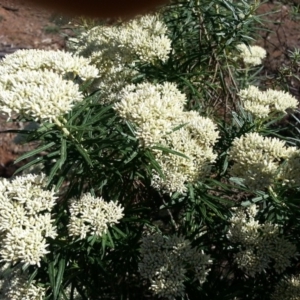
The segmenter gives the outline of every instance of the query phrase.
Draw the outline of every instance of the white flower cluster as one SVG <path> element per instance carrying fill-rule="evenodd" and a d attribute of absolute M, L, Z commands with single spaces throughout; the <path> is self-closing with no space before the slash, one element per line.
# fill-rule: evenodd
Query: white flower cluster
<path fill-rule="evenodd" d="M 169 53 L 171 50 L 171 40 L 165 35 L 167 28 L 158 18 L 157 16 L 147 15 L 116 26 L 97 26 L 88 31 L 82 33 L 77 40 L 72 41 L 74 42 L 71 50 L 75 50 L 78 54 L 91 56 L 92 63 L 98 66 L 100 70 L 104 67 L 114 65 L 115 61 L 130 63 L 137 59 L 146 62 L 158 60 L 165 61 L 168 57 Z"/>
<path fill-rule="evenodd" d="M 276 285 L 275 290 L 272 294 L 270 299 L 273 300 L 300 300 L 300 280 L 299 276 L 290 276 L 292 277 L 283 279 Z"/>
<path fill-rule="evenodd" d="M 79 300 L 83 300 L 82 296 L 79 293 L 76 288 L 74 288 L 73 293 L 72 295 L 72 288 L 71 284 L 65 288 L 64 292 L 67 297 L 69 297 L 66 299 Z"/>
<path fill-rule="evenodd" d="M 0 75 L 0 106 L 1 110 L 11 116 L 12 111 L 29 119 L 33 118 L 36 122 L 49 121 L 51 122 L 58 117 L 71 110 L 74 103 L 82 100 L 83 96 L 79 91 L 77 85 L 70 81 L 64 80 L 61 75 L 56 74 L 50 71 L 38 71 L 18 71 L 17 73 L 13 74 Z"/>
<path fill-rule="evenodd" d="M 98 69 L 94 66 L 90 65 L 90 59 L 82 57 L 63 51 L 45 50 L 29 49 L 31 50 L 18 50 L 12 54 L 8 55 L 0 62 L 1 70 L 8 74 L 13 74 L 23 70 L 32 71 L 36 71 L 40 70 L 45 71 L 51 71 L 57 74 L 64 76 L 71 76 L 71 78 L 79 77 L 83 80 L 93 79 L 98 76 Z"/>
<path fill-rule="evenodd" d="M 167 28 L 156 16 L 147 15 L 142 17 L 117 26 L 97 26 L 86 32 L 82 33 L 82 35 L 71 44 L 71 49 L 77 53 L 86 57 L 90 57 L 93 63 L 99 68 L 100 76 L 97 86 L 102 92 L 102 102 L 110 102 L 114 100 L 118 91 L 131 81 L 131 80 L 137 73 L 134 69 L 135 62 L 138 61 L 146 63 L 154 63 L 157 61 L 165 61 L 168 57 L 171 47 L 171 40 L 165 35 Z"/>
<path fill-rule="evenodd" d="M 52 121 L 70 111 L 74 104 L 83 100 L 83 95 L 79 90 L 79 86 L 72 81 L 78 77 L 82 80 L 94 78 L 98 75 L 98 70 L 89 64 L 89 60 L 84 58 L 60 51 L 26 50 L 19 50 L 3 59 L 0 63 L 0 109 L 10 116 L 13 111 L 27 118 L 37 121 Z"/>
<path fill-rule="evenodd" d="M 291 147 L 291 150 L 285 162 L 282 167 L 280 176 L 282 180 L 286 185 L 293 186 L 300 186 L 300 150 L 293 147 Z"/>
<path fill-rule="evenodd" d="M 119 114 L 123 118 L 137 125 L 138 126 L 137 133 L 142 145 L 146 147 L 150 147 L 160 142 L 161 138 L 172 131 L 173 128 L 181 122 L 177 117 L 182 115 L 184 106 L 186 99 L 185 95 L 180 92 L 174 84 L 168 83 L 154 85 L 150 83 L 143 83 L 136 86 L 134 85 L 128 85 L 120 92 L 120 101 L 115 104 L 114 108 Z"/>
<path fill-rule="evenodd" d="M 30 283 L 28 281 L 28 277 L 25 273 L 21 273 L 21 269 L 17 267 L 5 276 L 2 280 L 2 286 L 0 290 L 0 296 L 2 300 L 42 300 L 45 298 L 45 294 L 46 290 L 42 287 L 35 284 L 35 280 Z"/>
<path fill-rule="evenodd" d="M 278 225 L 267 222 L 263 224 L 256 220 L 256 216 L 258 211 L 256 205 L 252 205 L 245 210 L 243 208 L 236 210 L 233 216 L 230 220 L 231 224 L 228 233 L 228 238 L 231 242 L 240 244 L 240 251 L 235 256 L 235 260 L 241 270 L 242 269 L 248 275 L 254 278 L 256 274 L 260 274 L 273 267 L 277 273 L 282 273 L 285 269 L 291 265 L 291 259 L 297 255 L 297 247 L 280 235 L 280 228 Z"/>
<path fill-rule="evenodd" d="M 123 208 L 115 202 L 106 202 L 101 198 L 94 198 L 91 194 L 87 193 L 82 196 L 79 200 L 72 198 L 69 205 L 70 217 L 68 228 L 69 234 L 74 237 L 78 237 L 83 240 L 88 235 L 96 235 L 100 237 L 107 232 L 108 227 L 118 223 L 120 219 L 124 216 L 123 212 Z"/>
<path fill-rule="evenodd" d="M 156 159 L 160 165 L 165 178 L 161 178 L 158 174 L 154 173 L 152 185 L 156 188 L 169 192 L 177 191 L 182 192 L 186 189 L 185 182 L 192 182 L 207 175 L 210 171 L 210 165 L 216 158 L 212 148 L 218 138 L 218 132 L 216 126 L 210 119 L 202 117 L 195 111 L 184 112 L 183 108 L 187 98 L 178 90 L 174 84 L 168 83 L 154 85 L 149 83 L 143 83 L 136 86 L 130 85 L 124 88 L 120 93 L 120 101 L 115 104 L 114 108 L 119 114 L 123 118 L 135 124 L 136 128 L 136 134 L 140 141 L 141 146 L 152 149 Z M 186 157 L 164 152 L 153 148 L 157 145 L 159 145 L 184 154 Z M 174 129 L 184 124 L 182 128 L 175 130 Z"/>
<path fill-rule="evenodd" d="M 284 142 L 276 138 L 263 137 L 257 133 L 248 133 L 238 138 L 235 139 L 232 144 L 229 155 L 231 159 L 234 163 L 230 170 L 230 174 L 233 176 L 243 178 L 245 185 L 254 190 L 261 190 L 267 188 L 274 183 L 275 179 L 279 178 L 280 174 L 279 168 L 283 160 L 289 157 L 295 150 L 293 147 L 287 148 Z"/>
<path fill-rule="evenodd" d="M 239 52 L 239 57 L 242 61 L 243 59 L 244 64 L 248 66 L 256 66 L 262 64 L 262 60 L 266 57 L 266 50 L 259 46 L 248 46 L 244 44 L 239 44 L 237 47 L 237 48 Z"/>
<path fill-rule="evenodd" d="M 146 62 L 154 62 L 157 60 L 166 61 L 171 50 L 171 41 L 166 35 L 167 27 L 159 20 L 157 16 L 147 15 L 138 19 L 134 19 L 126 24 L 120 35 L 120 44 L 125 48 L 129 49 L 133 49 L 134 55 L 136 55 L 139 60 Z"/>
<path fill-rule="evenodd" d="M 241 90 L 238 94 L 246 110 L 252 113 L 255 117 L 260 118 L 264 118 L 268 117 L 270 113 L 275 112 L 281 112 L 286 114 L 286 111 L 288 108 L 293 109 L 297 108 L 298 102 L 296 98 L 288 93 L 283 91 L 278 91 L 270 89 L 264 91 L 260 91 L 257 87 L 253 86 L 249 86 L 248 88 Z"/>
<path fill-rule="evenodd" d="M 155 233 L 155 234 L 144 236 L 141 242 L 141 260 L 139 263 L 139 272 L 144 278 L 149 280 L 151 284 L 150 288 L 155 295 L 169 299 L 174 299 L 177 297 L 184 296 L 185 285 L 184 284 L 188 272 L 194 272 L 195 278 L 199 281 L 200 285 L 206 281 L 206 277 L 209 271 L 208 266 L 211 262 L 209 255 L 204 254 L 203 251 L 199 251 L 194 248 L 192 248 L 190 242 L 181 236 L 174 235 L 166 237 L 159 233 Z"/>
<path fill-rule="evenodd" d="M 46 239 L 48 237 L 53 238 L 57 237 L 56 228 L 53 224 L 54 220 L 51 217 L 51 211 L 55 204 L 56 198 L 53 191 L 44 190 L 45 175 L 29 175 L 17 177 L 12 180 L 0 179 L 0 228 L 1 240 L 0 253 L 1 261 L 10 262 L 20 262 L 26 265 L 36 265 L 40 266 L 40 261 L 43 256 L 48 253 Z"/>

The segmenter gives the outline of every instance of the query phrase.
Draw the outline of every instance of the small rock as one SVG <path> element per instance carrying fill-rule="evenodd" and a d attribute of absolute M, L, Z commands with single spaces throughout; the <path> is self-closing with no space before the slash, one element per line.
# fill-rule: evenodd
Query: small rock
<path fill-rule="evenodd" d="M 47 39 L 43 39 L 41 42 L 44 44 L 51 44 L 52 43 L 52 39 L 50 38 L 45 38 Z"/>

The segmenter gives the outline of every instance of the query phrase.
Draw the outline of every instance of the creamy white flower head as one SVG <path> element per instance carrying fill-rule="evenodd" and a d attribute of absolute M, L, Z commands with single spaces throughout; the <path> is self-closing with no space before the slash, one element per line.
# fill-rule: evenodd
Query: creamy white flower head
<path fill-rule="evenodd" d="M 0 253 L 1 261 L 10 262 L 20 262 L 26 265 L 40 265 L 40 261 L 43 256 L 48 253 L 47 248 L 46 238 L 55 238 L 57 235 L 55 226 L 53 225 L 54 221 L 51 217 L 51 212 L 56 202 L 56 197 L 54 191 L 49 191 L 44 189 L 45 181 L 45 174 L 39 175 L 26 174 L 28 175 L 16 177 L 13 180 L 1 179 L 0 184 L 1 189 L 0 198 L 0 232 L 2 235 L 2 243 L 0 247 Z"/>
<path fill-rule="evenodd" d="M 286 109 L 290 108 L 291 109 L 296 109 L 298 106 L 298 100 L 293 96 L 287 92 L 283 91 L 280 91 L 269 89 L 265 92 L 267 100 L 268 99 L 272 99 L 271 104 L 270 102 L 271 108 L 271 110 L 286 113 Z"/>
<path fill-rule="evenodd" d="M 135 132 L 140 141 L 141 146 L 150 148 L 154 153 L 156 159 L 161 167 L 166 178 L 161 178 L 155 171 L 153 177 L 152 184 L 155 188 L 170 193 L 177 191 L 182 192 L 186 190 L 185 183 L 192 182 L 209 175 L 210 171 L 210 165 L 215 161 L 216 157 L 212 148 L 216 142 L 219 136 L 216 125 L 210 119 L 202 117 L 196 111 L 184 112 L 183 110 L 186 99 L 184 95 L 177 89 L 175 85 L 168 83 L 154 85 L 149 83 L 144 83 L 136 86 L 132 85 L 125 87 L 120 94 L 120 101 L 115 104 L 114 108 L 122 118 L 133 123 L 135 127 Z M 182 153 L 185 157 L 164 152 L 154 148 L 158 145 Z"/>
<path fill-rule="evenodd" d="M 2 240 L 3 245 L 0 250 L 1 261 L 10 262 L 14 262 L 19 261 L 25 265 L 35 265 L 40 266 L 40 259 L 48 253 L 50 252 L 46 249 L 48 245 L 45 240 L 40 229 L 35 227 L 34 224 L 27 224 L 27 230 L 17 227 L 12 228 L 7 232 Z"/>
<path fill-rule="evenodd" d="M 100 89 L 102 97 L 100 99 L 100 103 L 110 103 L 116 100 L 116 96 L 121 89 L 132 82 L 132 79 L 139 73 L 135 68 L 136 62 L 150 63 L 154 64 L 160 61 L 166 61 L 171 50 L 171 40 L 164 35 L 168 28 L 161 22 L 157 16 L 151 16 L 147 15 L 140 18 L 114 26 L 97 26 L 88 31 L 81 34 L 77 40 L 70 43 L 72 51 L 76 53 L 90 58 L 92 63 L 98 67 L 99 71 L 99 79 L 93 87 Z"/>
<path fill-rule="evenodd" d="M 259 230 L 260 226 L 259 222 L 255 220 L 255 218 L 257 211 L 256 205 L 253 205 L 245 210 L 241 209 L 235 211 L 230 221 L 231 225 L 229 230 L 227 236 L 232 242 L 237 243 L 241 243 L 244 245 L 250 245 L 254 244 L 259 236 Z"/>
<path fill-rule="evenodd" d="M 69 285 L 65 288 L 64 292 L 68 298 L 69 299 L 77 300 L 81 300 L 83 299 L 82 297 L 74 286 L 72 287 L 71 283 L 70 285 Z M 72 288 L 74 289 L 72 292 Z"/>
<path fill-rule="evenodd" d="M 250 46 L 248 47 L 244 44 L 239 44 L 237 47 L 237 48 L 239 52 L 239 58 L 243 60 L 246 66 L 247 65 L 252 66 L 256 66 L 261 64 L 263 59 L 266 57 L 266 50 L 259 46 Z"/>
<path fill-rule="evenodd" d="M 143 146 L 150 146 L 159 143 L 162 136 L 171 131 L 174 127 L 174 122 L 182 111 L 187 98 L 180 92 L 174 84 L 168 83 L 154 85 L 149 83 L 143 83 L 136 86 L 132 85 L 126 86 L 119 95 L 120 101 L 115 104 L 114 108 L 121 117 L 137 125 L 138 129 L 138 135 Z"/>
<path fill-rule="evenodd" d="M 92 63 L 98 67 L 99 71 L 102 76 L 112 67 L 114 67 L 118 64 L 124 65 L 125 63 L 129 63 L 133 60 L 131 52 L 120 45 L 119 37 L 122 33 L 122 27 L 110 26 L 97 26 L 87 31 L 84 31 L 78 38 L 76 44 L 73 45 L 70 50 L 74 51 L 76 53 L 85 57 L 90 57 Z"/>
<path fill-rule="evenodd" d="M 124 88 L 131 83 L 133 77 L 137 75 L 138 73 L 136 70 L 122 66 L 113 66 L 100 78 L 94 81 L 91 87 L 91 90 L 101 90 L 101 95 L 99 98 L 99 103 L 104 104 L 108 104 L 118 101 L 120 92 Z"/>
<path fill-rule="evenodd" d="M 166 178 L 161 178 L 155 171 L 153 176 L 152 185 L 156 188 L 170 193 L 175 191 L 182 192 L 186 190 L 185 183 L 194 181 L 209 174 L 211 163 L 215 161 L 216 155 L 212 152 L 212 147 L 218 138 L 218 132 L 216 126 L 210 119 L 202 117 L 195 111 L 185 112 L 183 110 L 186 98 L 173 84 L 165 83 L 161 85 L 155 85 L 148 83 L 144 83 L 136 86 L 132 85 L 125 87 L 120 94 L 120 101 L 115 104 L 114 108 L 122 118 L 133 123 L 136 127 L 136 134 L 140 141 L 141 146 L 152 148 L 156 158 Z M 163 152 L 154 148 L 157 144 L 176 151 L 186 156 L 186 157 Z M 173 130 L 179 126 L 183 126 L 183 128 Z"/>
<path fill-rule="evenodd" d="M 263 137 L 257 133 L 248 133 L 234 140 L 229 154 L 234 163 L 230 170 L 230 174 L 235 177 L 239 177 L 244 179 L 244 183 L 250 188 L 256 190 L 268 188 L 279 175 L 279 167 L 283 159 L 287 158 L 290 152 L 290 150 L 286 147 L 284 142 L 276 138 Z"/>
<path fill-rule="evenodd" d="M 287 267 L 291 266 L 291 259 L 298 255 L 296 246 L 282 236 L 280 232 L 280 228 L 277 224 L 273 224 L 269 222 L 261 223 L 256 219 L 257 209 L 256 205 L 253 205 L 246 209 L 241 208 L 235 211 L 230 221 L 231 224 L 229 228 L 227 236 L 230 241 L 239 245 L 239 251 L 235 256 L 235 261 L 239 267 L 241 269 L 247 274 L 254 278 L 257 274 L 266 272 L 267 269 L 273 268 L 279 274 L 283 272 Z"/>
<path fill-rule="evenodd" d="M 43 121 L 47 121 L 51 122 L 55 119 L 70 111 L 76 102 L 79 102 L 83 100 L 83 96 L 79 90 L 78 85 L 71 81 L 65 80 L 59 75 L 50 71 L 44 71 L 40 70 L 34 71 L 27 70 L 21 71 L 11 74 L 0 74 L 0 109 L 4 112 L 10 115 L 15 112 L 27 118 L 42 122 Z"/>
<path fill-rule="evenodd" d="M 185 128 L 187 129 L 192 139 L 194 139 L 197 141 L 198 145 L 204 148 L 213 146 L 219 138 L 219 133 L 216 125 L 210 118 L 200 116 L 197 111 L 189 111 L 183 112 L 178 117 L 177 124 L 186 124 Z"/>
<path fill-rule="evenodd" d="M 74 50 L 75 52 L 90 58 L 92 63 L 99 68 L 99 78 L 93 82 L 92 90 L 100 90 L 101 92 L 100 103 L 104 104 L 114 102 L 119 91 L 132 81 L 132 79 L 138 72 L 130 67 L 134 59 L 131 50 L 120 46 L 118 42 L 120 33 L 117 27 L 111 26 L 98 26 L 87 32 L 83 33 L 80 39 L 76 45 L 78 45 Z"/>
<path fill-rule="evenodd" d="M 10 75 L 17 72 L 26 70 L 31 71 L 51 71 L 62 76 L 67 75 L 71 73 L 74 76 L 72 77 L 79 76 L 82 80 L 93 79 L 98 76 L 98 69 L 94 66 L 90 65 L 90 59 L 82 57 L 67 52 L 61 51 L 45 50 L 29 49 L 31 50 L 19 50 L 11 54 L 6 56 L 0 63 L 0 69 L 5 68 Z"/>
<path fill-rule="evenodd" d="M 300 186 L 300 150 L 295 148 L 292 148 L 285 162 L 282 167 L 280 177 L 285 184 L 293 186 Z"/>
<path fill-rule="evenodd" d="M 267 118 L 271 112 L 279 112 L 286 113 L 287 108 L 294 109 L 298 107 L 298 102 L 296 98 L 286 92 L 269 89 L 266 91 L 261 91 L 256 87 L 250 85 L 248 88 L 241 90 L 238 94 L 245 108 L 245 110 L 250 112 L 258 118 Z"/>
<path fill-rule="evenodd" d="M 161 144 L 165 147 L 176 151 L 186 156 L 184 157 L 175 154 L 165 153 L 161 151 L 155 151 L 155 157 L 159 164 L 165 177 L 164 179 L 154 172 L 152 184 L 156 189 L 163 190 L 164 192 L 171 193 L 176 191 L 181 193 L 186 191 L 186 182 L 194 182 L 205 177 L 210 175 L 211 166 L 217 156 L 213 151 L 213 147 L 203 147 L 202 141 L 198 142 L 197 138 L 192 136 L 188 128 L 185 127 L 171 133 L 161 140 Z"/>
<path fill-rule="evenodd" d="M 120 219 L 124 216 L 122 207 L 116 203 L 111 201 L 106 203 L 102 198 L 94 198 L 91 194 L 87 193 L 82 196 L 79 200 L 74 198 L 70 200 L 69 210 L 70 212 L 70 218 L 68 228 L 70 235 L 74 237 L 78 237 L 83 240 L 88 235 L 96 235 L 100 237 L 107 232 L 108 227 L 118 223 Z"/>
<path fill-rule="evenodd" d="M 2 289 L 1 287 L 0 291 L 1 299 L 4 300 L 42 300 L 45 298 L 46 290 L 44 287 L 37 285 L 35 281 L 30 282 L 28 281 L 29 277 L 27 273 L 21 273 L 21 269 L 19 267 L 15 267 L 8 275 L 4 276 Z"/>
<path fill-rule="evenodd" d="M 153 61 L 157 60 L 165 61 L 168 57 L 169 53 L 171 50 L 171 40 L 164 35 L 167 30 L 166 26 L 161 22 L 159 20 L 156 16 L 147 15 L 140 18 L 133 20 L 124 25 L 124 33 L 120 35 L 121 44 L 128 48 L 132 48 L 135 54 L 140 60 L 145 61 Z"/>
<path fill-rule="evenodd" d="M 81 35 L 76 42 L 77 42 L 72 48 L 78 53 L 85 56 L 89 56 L 93 53 L 97 53 L 98 61 L 95 56 L 92 61 L 97 64 L 99 68 L 103 66 L 100 62 L 110 64 L 114 61 L 129 63 L 137 59 L 147 62 L 153 62 L 156 60 L 166 60 L 171 49 L 171 40 L 166 37 L 165 33 L 167 30 L 166 26 L 161 22 L 157 16 L 146 15 L 122 24 L 118 26 L 97 26 L 86 32 Z"/>
<path fill-rule="evenodd" d="M 300 300 L 300 280 L 299 275 L 297 276 L 292 276 L 288 278 L 284 278 L 281 280 L 279 282 L 275 287 L 275 289 L 271 296 L 270 300 Z"/>
<path fill-rule="evenodd" d="M 151 285 L 150 288 L 155 295 L 169 299 L 174 299 L 177 297 L 184 295 L 186 275 L 188 270 L 193 270 L 200 284 L 204 283 L 206 281 L 206 277 L 209 271 L 208 267 L 211 262 L 210 257 L 201 251 L 191 247 L 190 242 L 181 236 L 172 235 L 168 237 L 156 232 L 155 234 L 144 236 L 141 242 L 141 260 L 139 263 L 139 271 L 142 277 L 149 280 Z"/>

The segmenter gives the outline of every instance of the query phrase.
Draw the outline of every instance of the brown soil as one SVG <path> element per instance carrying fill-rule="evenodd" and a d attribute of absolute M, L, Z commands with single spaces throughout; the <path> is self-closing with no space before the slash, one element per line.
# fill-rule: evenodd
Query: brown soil
<path fill-rule="evenodd" d="M 291 6 L 279 4 L 265 3 L 258 8 L 258 14 L 262 14 L 266 15 L 263 17 L 264 23 L 260 32 L 259 30 L 259 37 L 258 44 L 268 51 L 267 65 L 271 70 L 275 71 L 284 63 L 286 63 L 288 52 L 300 47 L 300 15 L 293 15 Z"/>
<path fill-rule="evenodd" d="M 60 35 L 58 26 L 50 21 L 55 17 L 53 12 L 30 6 L 22 0 L 0 0 L 0 51 L 6 51 L 6 48 L 28 48 L 51 49 L 62 49 L 65 44 L 64 38 Z M 51 34 L 51 30 L 55 32 Z"/>
<path fill-rule="evenodd" d="M 263 47 L 267 51 L 268 55 L 264 63 L 264 68 L 262 72 L 263 77 L 266 79 L 266 85 L 269 78 L 271 82 L 276 79 L 283 82 L 282 88 L 288 87 L 289 92 L 293 94 L 300 100 L 300 80 L 295 77 L 300 75 L 300 65 L 296 66 L 292 66 L 290 56 L 291 52 L 296 49 L 300 49 L 300 1 L 294 1 L 296 5 L 284 5 L 280 2 L 276 3 L 266 3 L 260 6 L 258 10 L 258 15 L 265 15 L 262 17 L 263 23 L 258 32 L 257 44 Z M 283 70 L 285 67 L 294 69 L 292 73 Z M 295 9 L 299 9 L 298 13 L 295 13 Z"/>
<path fill-rule="evenodd" d="M 53 22 L 54 18 L 59 19 L 53 12 L 37 8 L 21 0 L 0 0 L 0 58 L 9 53 L 21 48 L 62 49 L 65 47 L 65 38 L 62 36 L 71 33 L 67 28 L 60 26 Z M 281 74 L 278 71 L 281 67 L 290 63 L 288 51 L 300 48 L 300 14 L 293 13 L 292 2 L 290 6 L 270 1 L 259 8 L 258 13 L 265 14 L 262 28 L 258 33 L 257 44 L 263 47 L 267 50 L 268 54 L 263 71 L 263 77 L 275 79 Z M 15 143 L 16 134 L 6 134 L 1 133 L 0 140 L 0 176 L 10 177 L 17 167 L 13 163 L 14 159 L 26 150 L 23 146 Z M 11 129 L 22 129 L 26 124 L 18 123 L 6 123 L 6 118 L 0 115 L 0 131 Z M 299 98 L 300 93 L 300 81 L 294 78 L 288 78 L 288 82 L 291 92 Z M 300 5 L 300 1 L 294 1 L 294 3 Z M 300 71 L 298 68 L 298 76 Z"/>

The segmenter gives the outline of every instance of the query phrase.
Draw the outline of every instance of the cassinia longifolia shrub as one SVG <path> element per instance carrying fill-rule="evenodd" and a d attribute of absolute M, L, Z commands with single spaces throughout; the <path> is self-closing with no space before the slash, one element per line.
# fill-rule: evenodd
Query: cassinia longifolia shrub
<path fill-rule="evenodd" d="M 11 179 L 0 179 L 0 298 L 9 300 L 76 299 L 220 299 L 234 300 L 257 299 L 300 299 L 299 269 L 300 199 L 300 145 L 297 113 L 298 99 L 274 81 L 271 89 L 266 87 L 260 74 L 267 52 L 255 44 L 255 28 L 260 20 L 256 13 L 257 1 L 202 0 L 174 0 L 157 12 L 126 21 L 118 20 L 112 26 L 102 22 L 85 20 L 84 26 L 78 26 L 65 51 L 19 50 L 0 61 L 0 111 L 11 121 L 37 122 L 30 130 L 16 131 L 35 148 L 17 159 L 21 166 Z"/>

